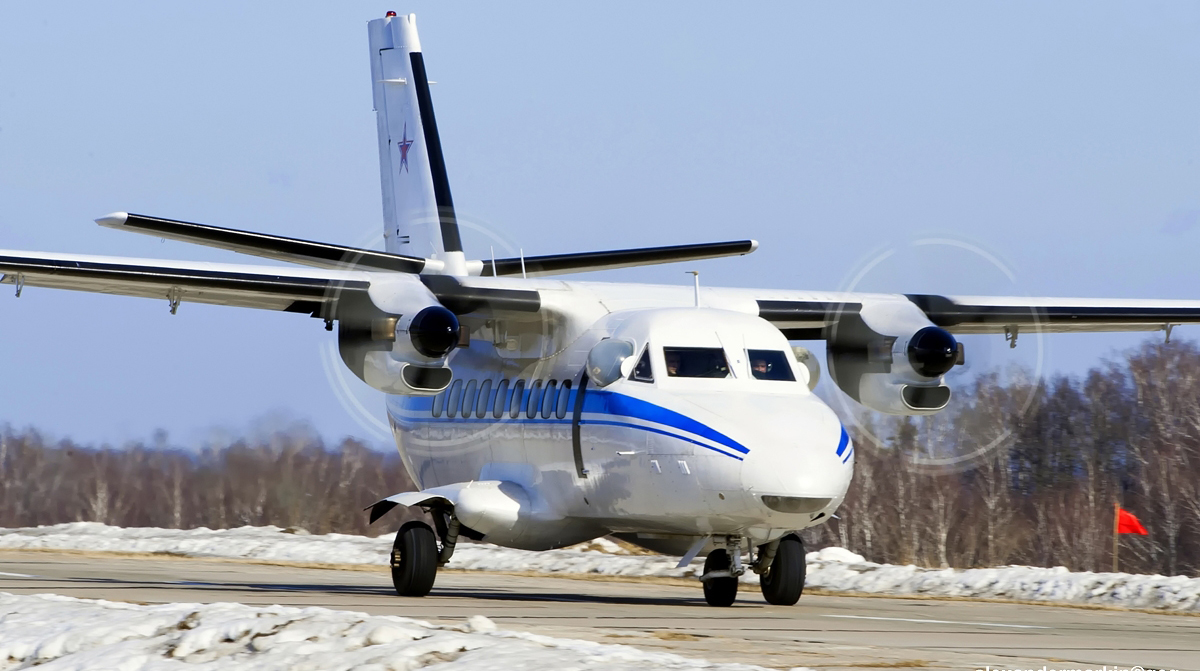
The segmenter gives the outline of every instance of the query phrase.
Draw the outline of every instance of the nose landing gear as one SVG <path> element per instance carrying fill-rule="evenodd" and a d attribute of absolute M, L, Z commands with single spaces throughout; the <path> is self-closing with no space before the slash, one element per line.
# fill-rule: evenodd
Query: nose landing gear
<path fill-rule="evenodd" d="M 728 607 L 735 601 L 738 589 L 738 577 L 746 571 L 742 563 L 741 550 L 742 540 L 740 536 L 728 536 L 723 538 L 714 537 L 713 541 L 716 546 L 707 556 L 701 578 L 705 600 L 709 605 L 719 607 Z"/>
<path fill-rule="evenodd" d="M 769 604 L 790 606 L 796 604 L 802 594 L 806 573 L 805 552 L 803 542 L 797 534 L 791 533 L 778 540 L 758 547 L 757 555 L 750 568 L 761 576 L 760 588 L 765 599 Z M 742 538 L 737 536 L 713 537 L 715 547 L 707 556 L 701 578 L 705 600 L 710 606 L 723 607 L 731 606 L 736 599 L 738 588 L 738 577 L 744 573 L 741 552 Z"/>

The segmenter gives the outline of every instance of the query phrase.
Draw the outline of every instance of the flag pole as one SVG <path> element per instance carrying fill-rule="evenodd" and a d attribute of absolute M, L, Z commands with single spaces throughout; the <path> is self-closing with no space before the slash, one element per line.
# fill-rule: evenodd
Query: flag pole
<path fill-rule="evenodd" d="M 1112 569 L 1113 573 L 1118 573 L 1119 540 L 1119 536 L 1118 532 L 1119 526 L 1119 502 L 1115 500 L 1114 501 L 1113 543 L 1112 562 Z"/>

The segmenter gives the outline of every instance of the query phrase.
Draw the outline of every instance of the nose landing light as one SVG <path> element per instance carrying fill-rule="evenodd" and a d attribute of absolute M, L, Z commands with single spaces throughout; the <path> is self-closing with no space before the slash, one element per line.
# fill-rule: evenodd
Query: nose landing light
<path fill-rule="evenodd" d="M 828 506 L 832 498 L 816 498 L 768 495 L 763 495 L 762 500 L 765 505 L 772 510 L 783 513 L 796 514 L 814 513 Z"/>

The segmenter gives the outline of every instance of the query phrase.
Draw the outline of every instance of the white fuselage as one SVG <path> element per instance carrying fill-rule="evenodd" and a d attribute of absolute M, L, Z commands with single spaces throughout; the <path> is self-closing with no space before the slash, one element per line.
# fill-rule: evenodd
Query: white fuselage
<path fill-rule="evenodd" d="M 511 528 L 487 533 L 487 541 L 534 550 L 561 547 L 609 533 L 625 533 L 681 548 L 697 536 L 736 535 L 761 543 L 827 520 L 845 496 L 853 468 L 853 447 L 835 413 L 808 389 L 808 370 L 798 365 L 781 331 L 758 317 L 724 309 L 681 307 L 674 291 L 661 307 L 645 306 L 606 312 L 605 302 L 580 289 L 537 321 L 523 323 L 486 320 L 470 323 L 471 342 L 450 355 L 455 382 L 438 396 L 389 396 L 387 406 L 400 454 L 421 490 L 474 481 L 499 481 L 519 486 L 525 509 Z M 604 388 L 584 379 L 590 350 L 606 337 L 630 342 L 634 353 L 626 369 L 648 351 L 653 381 L 637 380 L 627 371 Z M 729 375 L 720 379 L 670 376 L 662 347 L 721 348 L 728 361 Z M 784 351 L 795 381 L 756 379 L 747 351 Z"/>

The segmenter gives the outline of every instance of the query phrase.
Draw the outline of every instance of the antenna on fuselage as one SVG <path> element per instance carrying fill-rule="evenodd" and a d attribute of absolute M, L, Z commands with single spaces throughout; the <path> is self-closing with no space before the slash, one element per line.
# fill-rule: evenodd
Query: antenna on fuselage
<path fill-rule="evenodd" d="M 523 279 L 527 279 L 525 261 L 523 253 L 523 248 L 520 248 L 519 250 L 521 269 Z"/>
<path fill-rule="evenodd" d="M 694 276 L 694 295 L 695 307 L 700 307 L 700 294 L 699 271 L 685 271 L 685 272 Z"/>

